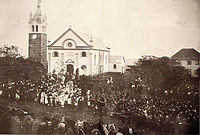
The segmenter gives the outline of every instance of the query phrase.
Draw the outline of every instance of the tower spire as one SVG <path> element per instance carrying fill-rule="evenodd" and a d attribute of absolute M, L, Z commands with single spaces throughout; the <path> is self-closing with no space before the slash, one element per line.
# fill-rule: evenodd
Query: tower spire
<path fill-rule="evenodd" d="M 38 7 L 42 6 L 41 5 L 41 0 L 38 0 L 37 8 Z"/>

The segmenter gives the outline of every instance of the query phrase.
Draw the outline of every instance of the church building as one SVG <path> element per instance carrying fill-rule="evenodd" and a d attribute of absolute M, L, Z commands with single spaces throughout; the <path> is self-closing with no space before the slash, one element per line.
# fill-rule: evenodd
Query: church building
<path fill-rule="evenodd" d="M 97 43 L 94 39 L 90 38 L 88 39 L 84 39 L 70 27 L 61 35 L 54 41 L 50 44 L 47 45 L 47 19 L 46 15 L 43 15 L 41 11 L 41 4 L 40 0 L 38 0 L 38 3 L 36 11 L 34 15 L 30 14 L 29 23 L 29 46 L 28 57 L 33 60 L 40 62 L 48 67 L 48 73 L 56 72 L 54 73 L 67 72 L 74 72 L 78 70 L 80 75 L 93 75 L 101 73 L 108 72 L 109 70 L 110 48 L 106 47 L 103 43 Z"/>

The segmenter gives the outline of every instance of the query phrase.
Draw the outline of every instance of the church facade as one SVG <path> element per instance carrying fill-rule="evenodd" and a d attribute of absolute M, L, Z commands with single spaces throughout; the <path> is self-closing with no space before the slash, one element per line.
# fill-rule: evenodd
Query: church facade
<path fill-rule="evenodd" d="M 46 15 L 43 15 L 41 11 L 40 1 L 38 1 L 37 9 L 34 15 L 30 14 L 29 23 L 29 46 L 28 57 L 33 60 L 40 62 L 48 67 L 48 72 L 51 73 L 56 72 L 54 73 L 67 72 L 74 72 L 79 71 L 79 75 L 93 75 L 103 73 L 109 71 L 110 49 L 111 48 L 105 47 L 102 43 L 101 47 L 96 47 L 95 41 L 91 37 L 88 41 L 84 39 L 78 34 L 70 27 L 60 36 L 52 43 L 47 45 L 47 19 Z"/>
<path fill-rule="evenodd" d="M 69 72 L 76 70 L 79 70 L 80 75 L 84 74 L 87 75 L 93 75 L 105 72 L 108 72 L 109 58 L 110 53 L 109 48 L 103 48 L 99 49 L 95 48 L 92 44 L 92 39 L 90 39 L 89 43 L 87 42 L 76 33 L 70 28 L 65 32 L 57 39 L 50 45 L 48 47 L 48 62 L 49 72 L 54 72 L 52 71 L 58 72 L 62 70 Z"/>

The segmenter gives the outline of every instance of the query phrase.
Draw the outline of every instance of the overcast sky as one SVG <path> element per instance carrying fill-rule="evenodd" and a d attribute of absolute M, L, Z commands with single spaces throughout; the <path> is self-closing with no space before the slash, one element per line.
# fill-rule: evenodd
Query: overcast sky
<path fill-rule="evenodd" d="M 48 38 L 53 41 L 71 25 L 73 30 L 78 33 L 85 33 L 97 37 L 102 40 L 105 44 L 111 48 L 111 54 L 120 55 L 131 58 L 137 58 L 143 55 L 166 56 L 171 56 L 182 48 L 194 48 L 200 52 L 200 4 L 199 0 L 42 0 L 42 6 L 47 15 L 48 21 Z M 27 56 L 28 38 L 28 21 L 30 12 L 35 12 L 37 3 L 38 0 L 0 0 L 0 44 L 1 46 L 5 44 L 19 46 L 22 50 L 23 54 Z"/>

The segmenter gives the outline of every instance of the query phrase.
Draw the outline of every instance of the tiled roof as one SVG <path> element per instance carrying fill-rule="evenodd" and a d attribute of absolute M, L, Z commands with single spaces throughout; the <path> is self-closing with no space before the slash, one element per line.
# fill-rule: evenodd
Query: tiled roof
<path fill-rule="evenodd" d="M 192 48 L 186 48 L 182 49 L 175 54 L 170 58 L 175 59 L 183 59 L 181 60 L 188 59 L 200 59 L 200 53 L 194 49 Z"/>
<path fill-rule="evenodd" d="M 89 42 L 91 46 L 92 45 L 94 49 L 102 49 L 107 50 L 106 46 L 107 48 L 107 46 L 104 41 L 93 35 L 92 35 L 85 33 L 79 32 L 79 33 L 81 36 L 82 37 L 87 41 L 88 41 L 88 44 Z M 92 42 L 89 41 L 91 41 L 92 39 Z"/>
<path fill-rule="evenodd" d="M 125 60 L 123 56 L 121 56 L 111 55 L 110 58 L 110 63 L 113 63 L 120 64 L 124 61 L 125 63 Z"/>

